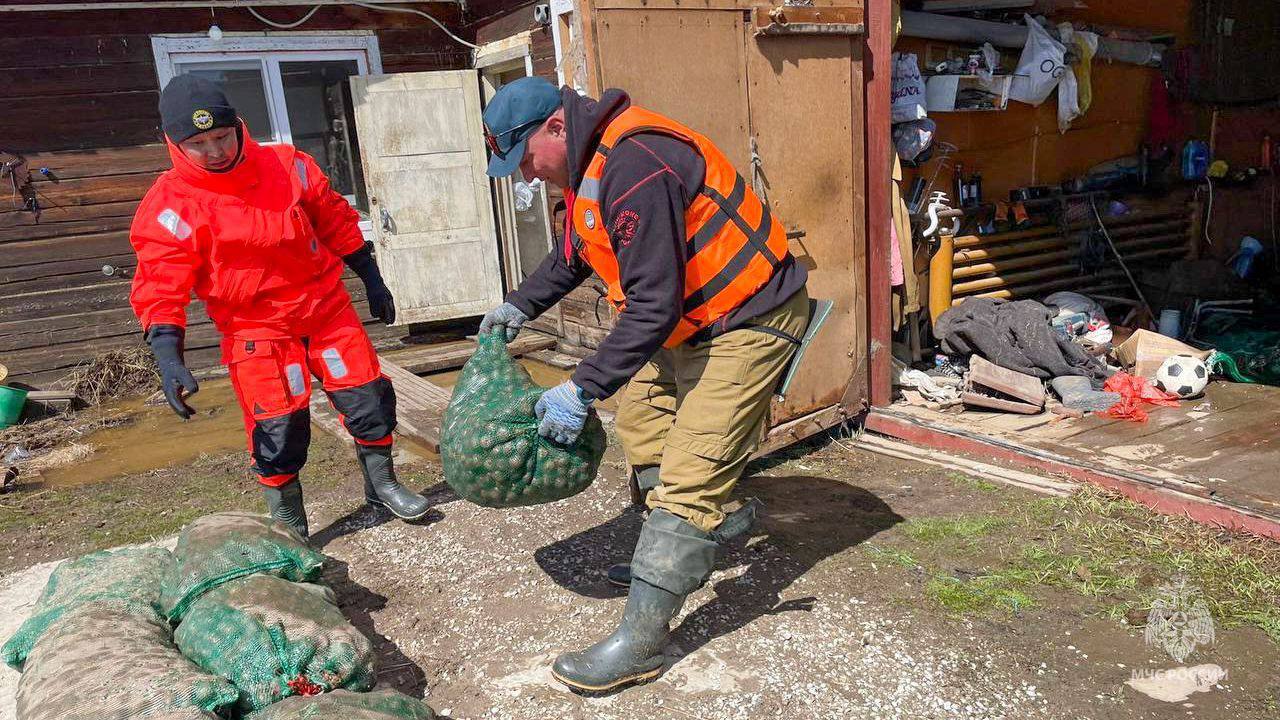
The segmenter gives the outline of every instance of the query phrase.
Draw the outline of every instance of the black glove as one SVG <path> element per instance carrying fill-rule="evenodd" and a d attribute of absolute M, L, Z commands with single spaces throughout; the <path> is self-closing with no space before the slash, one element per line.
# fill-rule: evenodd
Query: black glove
<path fill-rule="evenodd" d="M 344 262 L 363 282 L 372 315 L 383 321 L 387 326 L 394 322 L 396 314 L 394 300 L 382 277 L 372 253 L 371 244 L 366 244 L 363 248 L 342 258 Z"/>
<path fill-rule="evenodd" d="M 184 329 L 171 325 L 155 325 L 148 331 L 147 340 L 156 359 L 161 376 L 164 395 L 174 412 L 185 420 L 195 414 L 195 410 L 186 403 L 184 398 L 195 394 L 200 390 L 197 381 L 184 364 L 183 353 Z"/>

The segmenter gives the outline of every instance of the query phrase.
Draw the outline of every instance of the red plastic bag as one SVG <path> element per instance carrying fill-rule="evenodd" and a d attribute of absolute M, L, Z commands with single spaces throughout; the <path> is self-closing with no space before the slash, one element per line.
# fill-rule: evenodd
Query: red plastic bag
<path fill-rule="evenodd" d="M 1147 378 L 1120 372 L 1108 379 L 1104 385 L 1104 391 L 1119 393 L 1122 399 L 1103 414 L 1109 417 L 1146 423 L 1149 414 L 1139 406 L 1144 403 L 1175 407 L 1179 404 L 1178 396 L 1156 388 Z"/>

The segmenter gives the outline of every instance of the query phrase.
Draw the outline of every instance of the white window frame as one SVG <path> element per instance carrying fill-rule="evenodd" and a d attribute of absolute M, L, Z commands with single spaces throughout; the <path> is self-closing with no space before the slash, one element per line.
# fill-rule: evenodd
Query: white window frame
<path fill-rule="evenodd" d="M 291 143 L 292 139 L 279 63 L 299 61 L 332 61 L 355 60 L 359 75 L 383 74 L 377 36 L 370 31 L 336 32 L 329 33 L 275 33 L 229 34 L 216 41 L 206 35 L 152 35 L 152 46 L 160 87 L 164 88 L 177 73 L 177 66 L 188 62 L 255 61 L 261 63 L 268 94 L 268 107 L 274 129 L 273 139 L 264 143 Z"/>
<path fill-rule="evenodd" d="M 573 0 L 550 0 L 549 4 L 552 15 L 552 28 L 554 53 L 557 60 L 557 76 L 560 87 L 567 84 L 563 68 L 563 60 L 574 39 L 575 28 L 571 17 L 568 25 L 569 37 L 564 37 L 561 28 L 560 18 L 565 15 L 570 15 L 575 12 Z M 579 88 L 575 86 L 575 90 L 584 93 L 586 88 Z"/>
<path fill-rule="evenodd" d="M 261 62 L 268 93 L 268 108 L 274 128 L 273 139 L 262 144 L 292 143 L 292 135 L 288 117 L 279 62 L 306 61 L 356 60 L 359 75 L 379 75 L 383 73 L 378 38 L 371 30 L 312 33 L 278 32 L 246 33 L 228 33 L 216 41 L 205 34 L 151 35 L 153 53 L 160 89 L 164 88 L 177 73 L 177 65 L 187 62 L 256 61 Z M 363 219 L 358 223 L 367 240 L 372 236 L 370 220 Z M 355 205 L 355 196 L 347 196 L 348 201 Z"/>

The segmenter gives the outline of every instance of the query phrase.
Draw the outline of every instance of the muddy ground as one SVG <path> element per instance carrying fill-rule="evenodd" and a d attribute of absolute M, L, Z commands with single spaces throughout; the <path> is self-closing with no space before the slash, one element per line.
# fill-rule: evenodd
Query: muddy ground
<path fill-rule="evenodd" d="M 600 575 L 605 565 L 628 558 L 642 518 L 629 508 L 618 448 L 612 446 L 600 479 L 584 493 L 557 504 L 511 510 L 484 509 L 460 500 L 440 480 L 438 465 L 423 461 L 402 468 L 402 479 L 430 494 L 435 510 L 420 523 L 403 524 L 359 505 L 360 480 L 348 447 L 317 433 L 305 478 L 315 543 L 334 559 L 328 574 L 349 617 L 379 644 L 381 682 L 421 697 L 451 718 L 696 718 L 1224 718 L 1280 718 L 1280 557 L 1273 546 L 1211 533 L 1096 493 L 1055 500 L 932 467 L 865 454 L 832 439 L 810 443 L 753 466 L 738 495 L 763 499 L 766 513 L 754 531 L 725 552 L 710 583 L 693 595 L 675 624 L 666 674 L 651 684 L 601 698 L 574 696 L 552 680 L 547 666 L 557 652 L 584 646 L 610 632 L 625 600 Z M 104 547 L 166 536 L 203 512 L 261 507 L 241 450 L 192 442 L 189 457 L 169 466 L 77 486 L 66 480 L 0 497 L 0 591 L 22 580 L 27 566 Z M 1217 621 L 1215 640 L 1176 663 L 1163 648 L 1147 644 L 1142 627 L 1155 590 L 1183 576 L 1202 588 Z M 1216 664 L 1227 676 L 1178 702 L 1155 700 L 1125 684 L 1138 672 Z"/>

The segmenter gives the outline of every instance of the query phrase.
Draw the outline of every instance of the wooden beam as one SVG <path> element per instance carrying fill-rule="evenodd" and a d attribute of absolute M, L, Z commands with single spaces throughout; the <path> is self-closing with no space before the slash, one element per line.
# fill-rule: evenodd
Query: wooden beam
<path fill-rule="evenodd" d="M 463 366 L 476 351 L 477 346 L 474 340 L 466 339 L 457 341 L 407 348 L 390 353 L 384 357 L 410 373 L 419 374 L 447 371 Z M 507 345 L 508 352 L 514 357 L 555 348 L 558 342 L 556 338 L 527 331 L 517 337 L 515 341 Z"/>
<path fill-rule="evenodd" d="M 864 422 L 867 429 L 930 448 L 973 455 L 989 460 L 1007 461 L 1017 465 L 1063 475 L 1115 491 L 1160 513 L 1185 516 L 1204 524 L 1253 534 L 1280 541 L 1280 517 L 1260 512 L 1211 497 L 1200 497 L 1184 489 L 1186 483 L 1092 466 L 1045 451 L 992 437 L 972 434 L 901 415 L 890 410 L 878 408 L 872 410 Z"/>
<path fill-rule="evenodd" d="M 837 426 L 853 417 L 843 405 L 833 405 L 774 427 L 768 432 L 752 457 L 760 458 Z"/>
<path fill-rule="evenodd" d="M 410 437 L 434 453 L 440 453 L 440 432 L 444 413 L 452 396 L 452 392 L 412 373 L 380 355 L 382 373 L 391 381 L 396 393 L 397 405 L 397 435 Z M 313 424 L 347 442 L 351 442 L 350 436 L 342 426 L 337 413 L 330 405 L 324 392 L 317 386 L 313 390 L 310 402 Z"/>
<path fill-rule="evenodd" d="M 433 452 L 439 453 L 441 426 L 444 414 L 452 395 L 452 391 L 434 384 L 385 359 L 381 361 L 383 374 L 391 380 L 396 391 L 398 423 L 397 429 L 400 434 L 412 437 Z"/>
<path fill-rule="evenodd" d="M 869 393 L 872 406 L 883 406 L 891 402 L 891 301 L 890 252 L 892 145 L 890 117 L 893 33 L 891 0 L 866 0 L 867 32 L 863 56 L 865 92 L 864 118 L 853 118 L 854 126 L 865 119 L 865 158 L 867 261 L 867 282 L 869 338 Z"/>

